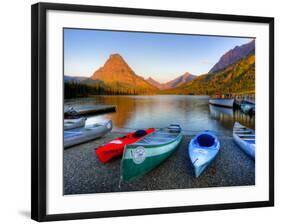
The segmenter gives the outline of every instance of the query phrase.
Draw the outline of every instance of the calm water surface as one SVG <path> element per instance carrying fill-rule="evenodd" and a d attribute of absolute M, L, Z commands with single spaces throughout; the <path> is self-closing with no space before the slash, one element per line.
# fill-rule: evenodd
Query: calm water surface
<path fill-rule="evenodd" d="M 165 127 L 171 123 L 179 123 L 182 127 L 185 134 L 195 134 L 203 130 L 211 130 L 215 132 L 219 135 L 231 135 L 234 122 L 237 121 L 251 128 L 255 129 L 255 117 L 243 114 L 240 110 L 236 110 L 208 105 L 209 96 L 195 96 L 173 95 L 156 95 L 152 96 L 96 96 L 89 98 L 85 98 L 66 100 L 64 105 L 71 106 L 86 104 L 84 105 L 102 104 L 117 105 L 117 112 L 88 117 L 87 124 L 99 122 L 111 119 L 116 130 L 121 129 L 144 129 L 150 127 L 160 128 Z"/>

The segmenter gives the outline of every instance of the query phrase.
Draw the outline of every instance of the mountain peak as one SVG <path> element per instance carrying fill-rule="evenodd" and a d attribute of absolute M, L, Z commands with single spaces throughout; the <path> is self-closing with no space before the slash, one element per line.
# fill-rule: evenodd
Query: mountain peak
<path fill-rule="evenodd" d="M 156 82 L 160 83 L 151 77 L 150 77 L 148 78 L 146 79 L 148 80 L 153 81 Z"/>
<path fill-rule="evenodd" d="M 113 85 L 116 89 L 118 85 L 119 87 L 117 88 L 124 88 L 122 89 L 135 88 L 151 91 L 151 90 L 155 90 L 155 87 L 154 87 L 144 80 L 144 78 L 140 76 L 136 75 L 136 74 L 127 63 L 120 54 L 114 53 L 115 54 L 111 54 L 103 66 L 93 73 L 91 79 L 96 80 L 100 80 L 107 84 Z"/>
<path fill-rule="evenodd" d="M 119 67 L 123 67 L 123 69 L 125 68 L 131 71 L 129 72 L 132 72 L 132 70 L 121 55 L 117 53 L 113 54 L 111 54 L 105 63 L 103 67 L 110 66 L 112 66 L 116 68 Z"/>
<path fill-rule="evenodd" d="M 187 83 L 192 80 L 195 76 L 189 73 L 190 72 L 185 72 L 184 74 L 166 83 L 165 84 L 166 88 L 174 88 Z"/>
<path fill-rule="evenodd" d="M 174 88 L 187 83 L 192 80 L 195 76 L 189 73 L 190 72 L 185 72 L 184 74 L 168 82 L 162 84 L 150 77 L 147 79 L 145 80 L 148 82 L 152 85 L 156 87 L 161 90 Z"/>
<path fill-rule="evenodd" d="M 114 54 L 110 54 L 109 59 L 120 59 L 124 61 L 124 60 L 121 55 L 117 53 L 112 53 Z"/>
<path fill-rule="evenodd" d="M 186 72 L 180 77 L 186 78 L 190 76 L 194 76 L 190 73 L 188 72 Z"/>
<path fill-rule="evenodd" d="M 94 79 L 99 79 L 108 82 L 112 82 L 117 81 L 125 77 L 132 77 L 132 75 L 136 75 L 132 69 L 129 66 L 120 54 L 114 53 L 116 54 L 111 54 L 107 60 L 104 65 L 95 72 L 94 73 L 91 78 Z"/>
<path fill-rule="evenodd" d="M 151 77 L 150 77 L 145 80 L 153 86 L 159 88 L 157 89 L 162 89 L 162 84 Z"/>
<path fill-rule="evenodd" d="M 228 66 L 237 62 L 241 59 L 246 57 L 247 56 L 252 52 L 255 50 L 255 40 L 253 40 L 249 42 L 240 46 L 236 46 L 232 49 L 226 52 L 219 60 L 211 69 L 209 72 L 210 73 L 216 72 L 225 68 Z"/>

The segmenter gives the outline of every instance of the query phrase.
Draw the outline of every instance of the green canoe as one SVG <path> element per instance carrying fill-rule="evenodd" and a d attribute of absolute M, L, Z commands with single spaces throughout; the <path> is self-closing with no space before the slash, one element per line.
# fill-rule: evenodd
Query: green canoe
<path fill-rule="evenodd" d="M 123 157 L 121 163 L 121 180 L 125 181 L 129 181 L 133 180 L 138 177 L 143 175 L 155 168 L 171 155 L 177 148 L 181 141 L 183 136 L 180 132 L 176 132 L 168 129 L 164 129 L 152 133 L 148 135 L 139 141 L 135 143 L 126 146 L 123 153 Z"/>

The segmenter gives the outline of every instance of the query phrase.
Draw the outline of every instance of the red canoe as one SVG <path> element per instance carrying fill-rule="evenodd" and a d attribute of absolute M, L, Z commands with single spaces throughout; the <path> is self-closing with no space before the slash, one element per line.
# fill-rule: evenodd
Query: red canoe
<path fill-rule="evenodd" d="M 137 142 L 148 134 L 149 134 L 155 131 L 155 128 L 148 128 L 150 129 L 143 130 L 139 130 L 135 132 L 131 133 L 119 138 L 117 138 L 99 147 L 95 150 L 97 156 L 101 162 L 106 163 L 112 159 L 114 158 L 121 157 L 123 153 L 124 148 L 127 144 L 131 144 Z"/>

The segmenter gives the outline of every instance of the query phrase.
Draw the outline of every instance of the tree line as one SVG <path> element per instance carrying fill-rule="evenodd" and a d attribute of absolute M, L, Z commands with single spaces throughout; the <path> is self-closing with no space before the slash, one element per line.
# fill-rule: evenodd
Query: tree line
<path fill-rule="evenodd" d="M 65 82 L 64 85 L 64 98 L 70 98 L 87 97 L 93 95 L 132 95 L 149 94 L 150 92 L 144 89 L 140 89 L 124 87 L 117 86 L 113 85 L 95 84 L 90 84 L 72 81 L 73 82 Z"/>

